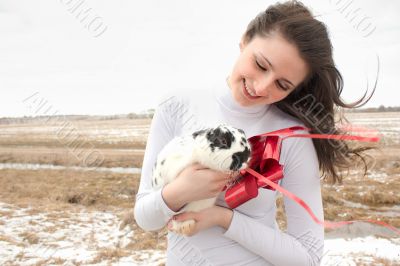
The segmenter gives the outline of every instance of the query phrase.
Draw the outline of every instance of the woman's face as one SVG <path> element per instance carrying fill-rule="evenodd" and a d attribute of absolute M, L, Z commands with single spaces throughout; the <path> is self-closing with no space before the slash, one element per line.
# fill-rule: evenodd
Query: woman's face
<path fill-rule="evenodd" d="M 245 106 L 271 104 L 280 101 L 290 94 L 305 78 L 308 72 L 307 66 L 305 62 L 300 56 L 297 48 L 288 42 L 278 33 L 272 33 L 267 37 L 262 37 L 256 36 L 248 43 L 241 42 L 240 47 L 241 53 L 234 66 L 231 74 L 228 80 L 233 96 L 240 105 Z"/>

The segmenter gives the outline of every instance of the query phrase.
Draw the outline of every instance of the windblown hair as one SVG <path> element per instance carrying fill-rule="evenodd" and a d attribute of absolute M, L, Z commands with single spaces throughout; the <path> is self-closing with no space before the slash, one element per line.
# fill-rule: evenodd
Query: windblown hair
<path fill-rule="evenodd" d="M 311 133 L 326 134 L 346 134 L 345 130 L 336 127 L 336 123 L 348 122 L 339 108 L 356 108 L 362 106 L 369 101 L 375 91 L 376 83 L 371 94 L 367 97 L 367 92 L 357 101 L 353 103 L 345 103 L 340 97 L 343 87 L 343 79 L 333 60 L 332 47 L 326 26 L 315 18 L 307 7 L 297 1 L 289 1 L 269 6 L 265 11 L 257 15 L 249 24 L 243 36 L 243 41 L 248 44 L 255 36 L 262 37 L 278 34 L 297 48 L 302 59 L 306 62 L 309 72 L 304 81 L 288 96 L 275 104 L 282 111 L 298 119 L 311 129 Z M 341 170 L 348 169 L 360 160 L 364 163 L 364 175 L 368 168 L 365 155 L 361 152 L 373 148 L 366 146 L 355 146 L 343 140 L 327 140 L 313 139 L 319 162 L 319 167 L 324 178 L 330 179 L 333 183 L 342 181 Z"/>

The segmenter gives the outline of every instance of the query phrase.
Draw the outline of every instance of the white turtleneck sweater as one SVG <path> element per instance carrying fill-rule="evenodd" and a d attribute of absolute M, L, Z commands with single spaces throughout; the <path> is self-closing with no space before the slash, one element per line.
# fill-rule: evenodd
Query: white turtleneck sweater
<path fill-rule="evenodd" d="M 275 220 L 276 208 L 275 203 L 277 192 L 261 188 L 257 197 L 234 209 L 231 224 L 227 230 L 217 226 L 202 231 L 191 237 L 185 237 L 168 232 L 167 266 L 184 265 L 297 265 L 319 265 L 323 252 L 324 228 L 314 222 L 306 211 L 291 199 L 284 198 L 285 211 L 287 219 L 287 229 L 284 233 L 278 227 Z M 168 207 L 162 198 L 161 189 L 154 191 L 151 185 L 151 174 L 158 153 L 173 137 L 192 132 L 196 130 L 222 123 L 226 123 L 244 130 L 248 138 L 265 132 L 302 124 L 300 121 L 284 113 L 273 105 L 242 107 L 235 101 L 227 84 L 224 82 L 214 90 L 191 91 L 178 91 L 165 96 L 160 101 L 152 121 L 143 162 L 140 185 L 136 198 L 134 213 L 137 224 L 144 230 L 157 230 L 163 228 L 173 215 L 177 214 Z M 280 181 L 281 186 L 295 194 L 306 202 L 319 219 L 323 220 L 323 210 L 320 187 L 318 159 L 311 139 L 299 138 L 290 138 L 283 141 L 281 152 L 280 162 L 284 167 L 284 178 Z M 215 204 L 226 207 L 224 192 L 221 192 Z"/>

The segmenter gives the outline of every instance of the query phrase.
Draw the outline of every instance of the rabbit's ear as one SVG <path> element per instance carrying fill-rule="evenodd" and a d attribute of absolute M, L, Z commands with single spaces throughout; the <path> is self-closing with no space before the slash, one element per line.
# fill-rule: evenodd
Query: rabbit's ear
<path fill-rule="evenodd" d="M 237 130 L 241 133 L 245 135 L 245 134 L 244 130 L 243 130 L 239 128 Z"/>
<path fill-rule="evenodd" d="M 192 135 L 192 136 L 194 139 L 198 136 L 201 135 L 205 135 L 203 134 L 207 131 L 205 130 L 198 130 L 200 131 L 195 131 Z"/>

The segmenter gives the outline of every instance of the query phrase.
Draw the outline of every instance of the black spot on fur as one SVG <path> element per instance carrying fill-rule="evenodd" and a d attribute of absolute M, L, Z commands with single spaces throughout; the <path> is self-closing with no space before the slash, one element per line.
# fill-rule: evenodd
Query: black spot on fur
<path fill-rule="evenodd" d="M 241 137 L 241 141 L 245 143 L 246 141 L 247 140 L 243 137 Z"/>
<path fill-rule="evenodd" d="M 243 163 L 247 162 L 247 161 L 249 158 L 250 154 L 250 150 L 246 147 L 244 151 L 240 152 L 237 152 L 232 155 L 232 162 L 230 166 L 230 170 L 236 171 L 236 170 L 240 169 Z"/>
<path fill-rule="evenodd" d="M 165 159 L 163 160 L 162 160 L 160 164 L 163 165 L 165 163 Z"/>
<path fill-rule="evenodd" d="M 207 134 L 206 136 L 210 144 L 211 149 L 213 152 L 215 148 L 224 149 L 230 149 L 233 142 L 234 142 L 235 138 L 231 131 L 223 131 L 219 128 L 215 128 L 217 129 L 210 130 Z"/>
<path fill-rule="evenodd" d="M 245 133 L 242 129 L 238 129 L 239 132 L 245 135 Z"/>

